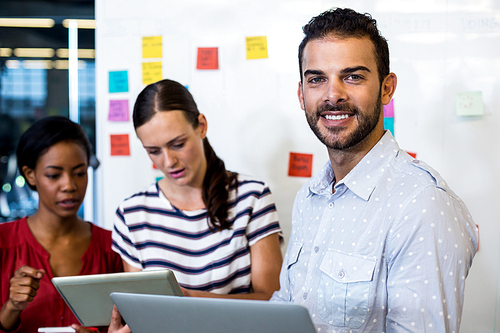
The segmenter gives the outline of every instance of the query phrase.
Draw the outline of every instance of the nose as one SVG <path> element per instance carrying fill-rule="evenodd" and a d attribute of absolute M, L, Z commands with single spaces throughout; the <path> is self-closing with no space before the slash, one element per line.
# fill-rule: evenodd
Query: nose
<path fill-rule="evenodd" d="M 61 186 L 63 191 L 70 192 L 75 191 L 77 188 L 76 182 L 75 181 L 72 176 L 73 175 L 67 174 L 65 172 L 61 178 L 62 183 Z"/>
<path fill-rule="evenodd" d="M 164 151 L 164 164 L 166 168 L 170 168 L 174 167 L 177 162 L 177 158 L 175 153 L 173 151 L 166 149 Z"/>
<path fill-rule="evenodd" d="M 344 85 L 343 81 L 339 78 L 329 79 L 327 86 L 327 88 L 325 92 L 324 100 L 325 102 L 329 101 L 330 103 L 334 105 L 339 103 L 344 102 L 348 99 Z"/>

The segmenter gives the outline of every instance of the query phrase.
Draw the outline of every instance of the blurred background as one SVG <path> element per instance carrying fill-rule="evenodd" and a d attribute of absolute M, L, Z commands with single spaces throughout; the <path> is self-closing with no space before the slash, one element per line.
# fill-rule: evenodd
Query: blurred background
<path fill-rule="evenodd" d="M 94 0 L 78 0 L 24 1 L 0 0 L 0 185 L 0 222 L 9 221 L 33 213 L 37 206 L 37 193 L 30 191 L 16 170 L 15 148 L 21 134 L 35 121 L 46 116 L 57 115 L 65 116 L 80 122 L 95 148 L 95 67 Z M 73 63 L 76 70 L 70 76 L 70 41 L 78 51 Z M 70 95 L 70 79 L 77 86 L 76 95 Z M 71 35 L 69 27 L 69 20 L 75 20 L 77 27 Z M 94 190 L 90 183 L 89 192 Z M 84 208 L 80 213 L 83 217 Z"/>

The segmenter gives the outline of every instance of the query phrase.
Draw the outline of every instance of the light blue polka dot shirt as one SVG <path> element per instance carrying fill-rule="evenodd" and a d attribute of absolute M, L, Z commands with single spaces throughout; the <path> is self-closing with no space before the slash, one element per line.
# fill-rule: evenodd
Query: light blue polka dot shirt
<path fill-rule="evenodd" d="M 272 300 L 298 303 L 308 308 L 317 331 L 333 333 L 384 332 L 458 332 L 463 305 L 465 283 L 478 243 L 477 229 L 465 205 L 448 187 L 438 173 L 424 163 L 414 159 L 399 148 L 390 132 L 386 131 L 383 137 L 346 177 L 338 182 L 332 191 L 334 176 L 330 162 L 297 193 L 292 214 L 292 231 L 280 276 L 281 289 L 274 294 Z"/>

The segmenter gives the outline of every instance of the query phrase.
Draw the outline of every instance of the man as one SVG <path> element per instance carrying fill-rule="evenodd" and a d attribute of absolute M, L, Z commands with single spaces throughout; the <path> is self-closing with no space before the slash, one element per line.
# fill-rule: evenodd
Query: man
<path fill-rule="evenodd" d="M 395 91 L 397 79 L 389 70 L 389 54 L 387 42 L 380 34 L 372 17 L 347 9 L 334 9 L 315 17 L 303 28 L 305 36 L 299 47 L 299 63 L 301 78 L 298 90 L 299 101 L 312 130 L 328 150 L 329 160 L 320 173 L 311 179 L 297 194 L 292 215 L 292 232 L 280 277 L 281 289 L 274 294 L 272 300 L 298 303 L 308 308 L 318 332 L 458 332 L 462 311 L 464 284 L 477 247 L 477 231 L 465 205 L 447 186 L 438 173 L 424 163 L 414 159 L 399 148 L 390 132 L 383 129 L 383 106 L 389 103 Z"/>

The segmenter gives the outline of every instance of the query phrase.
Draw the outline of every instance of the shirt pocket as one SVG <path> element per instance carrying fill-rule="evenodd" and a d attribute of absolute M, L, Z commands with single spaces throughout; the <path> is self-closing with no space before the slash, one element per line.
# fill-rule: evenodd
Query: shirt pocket
<path fill-rule="evenodd" d="M 290 250 L 288 254 L 287 263 L 287 270 L 289 282 L 289 286 L 290 290 L 294 290 L 295 283 L 296 281 L 297 269 L 296 265 L 303 247 L 303 243 L 293 243 L 290 248 Z"/>
<path fill-rule="evenodd" d="M 320 266 L 321 276 L 318 292 L 318 304 L 317 302 L 318 313 L 322 320 L 331 325 L 340 327 L 357 328 L 361 327 L 366 320 L 368 308 L 370 291 L 372 285 L 374 269 L 375 269 L 376 259 L 353 254 L 349 254 L 341 252 L 327 251 Z"/>

